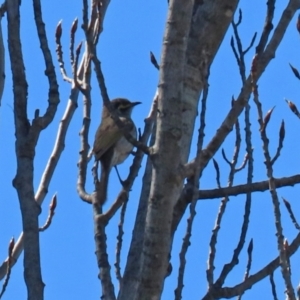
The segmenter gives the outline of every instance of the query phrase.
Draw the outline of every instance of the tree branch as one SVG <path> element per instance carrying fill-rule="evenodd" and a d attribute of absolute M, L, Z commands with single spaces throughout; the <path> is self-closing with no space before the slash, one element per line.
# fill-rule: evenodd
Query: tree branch
<path fill-rule="evenodd" d="M 227 196 L 236 196 L 252 192 L 263 192 L 269 189 L 269 180 L 264 181 L 256 182 L 249 184 L 236 185 L 236 186 L 217 189 L 204 190 L 200 190 L 198 194 L 198 200 L 216 199 L 221 198 Z M 274 178 L 275 187 L 278 188 L 289 186 L 293 186 L 300 183 L 300 176 L 299 174 L 288 177 Z"/>
<path fill-rule="evenodd" d="M 206 300 L 210 300 L 212 296 L 215 299 L 228 298 L 226 299 L 235 297 L 239 295 L 245 291 L 252 288 L 253 285 L 260 281 L 274 272 L 280 265 L 280 261 L 279 257 L 277 257 L 260 270 L 254 274 L 249 276 L 246 280 L 232 287 L 225 287 L 214 290 L 212 294 L 207 294 L 201 299 Z M 298 249 L 300 245 L 300 232 L 288 247 L 286 253 L 287 257 L 290 258 Z"/>

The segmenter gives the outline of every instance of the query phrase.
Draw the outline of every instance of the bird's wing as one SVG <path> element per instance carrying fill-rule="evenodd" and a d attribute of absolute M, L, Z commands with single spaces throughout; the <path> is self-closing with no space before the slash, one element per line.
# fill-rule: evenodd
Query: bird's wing
<path fill-rule="evenodd" d="M 119 140 L 122 136 L 122 132 L 114 122 L 108 122 L 108 124 L 106 125 L 101 124 L 97 130 L 95 138 L 95 140 L 93 148 L 93 152 L 96 160 L 99 160 L 104 153 Z"/>

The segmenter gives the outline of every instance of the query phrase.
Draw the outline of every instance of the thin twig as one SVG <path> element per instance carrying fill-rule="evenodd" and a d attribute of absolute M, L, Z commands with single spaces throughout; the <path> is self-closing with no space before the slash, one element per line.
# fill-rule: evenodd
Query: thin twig
<path fill-rule="evenodd" d="M 192 185 L 192 189 L 190 209 L 189 216 L 187 219 L 187 223 L 186 232 L 184 236 L 181 248 L 179 255 L 180 263 L 178 271 L 177 286 L 174 292 L 175 294 L 175 300 L 178 300 L 182 298 L 182 293 L 184 285 L 183 282 L 186 263 L 186 256 L 188 249 L 191 244 L 190 240 L 192 233 L 193 222 L 196 215 L 197 193 L 198 188 L 199 190 L 199 180 L 201 176 L 201 172 L 199 168 L 196 168 L 195 174 L 193 178 L 188 179 L 188 183 Z M 204 89 L 202 99 L 202 109 L 200 115 L 200 125 L 197 144 L 197 151 L 198 153 L 202 150 L 204 138 L 204 130 L 206 125 L 205 122 L 206 110 L 206 106 L 208 95 L 209 90 L 208 78 L 203 78 L 204 84 L 205 82 Z"/>
<path fill-rule="evenodd" d="M 262 106 L 258 96 L 258 88 L 256 84 L 253 87 L 254 102 L 256 103 L 258 111 L 258 119 L 261 126 L 261 130 L 260 131 L 261 135 L 261 139 L 263 143 L 263 151 L 265 159 L 265 164 L 268 178 L 269 178 L 270 193 L 272 200 L 273 204 L 275 221 L 277 241 L 278 249 L 280 258 L 281 268 L 282 275 L 285 283 L 286 288 L 286 292 L 290 300 L 295 300 L 295 295 L 291 280 L 290 267 L 288 259 L 286 253 L 284 242 L 284 238 L 281 220 L 281 213 L 279 205 L 279 201 L 277 192 L 273 177 L 273 168 L 269 151 L 269 140 L 265 129 L 271 117 L 273 109 L 269 111 L 262 122 Z"/>
<path fill-rule="evenodd" d="M 267 3 L 267 11 L 264 28 L 258 45 L 256 48 L 256 52 L 257 54 L 261 54 L 264 50 L 267 44 L 269 37 L 270 34 L 273 28 L 273 24 L 272 23 L 274 15 L 275 8 L 275 4 L 276 0 L 269 0 Z"/>
<path fill-rule="evenodd" d="M 204 169 L 223 143 L 225 139 L 231 131 L 238 117 L 248 103 L 253 85 L 253 81 L 256 83 L 272 59 L 275 57 L 276 51 L 283 38 L 287 28 L 299 6 L 298 0 L 290 0 L 288 3 L 282 14 L 277 26 L 274 31 L 273 35 L 270 37 L 269 42 L 255 64 L 255 69 L 251 68 L 251 75 L 246 80 L 240 94 L 222 124 L 218 129 L 214 137 L 211 139 L 206 148 L 201 151 L 199 162 L 201 170 L 205 170 Z M 192 162 L 187 164 L 183 172 L 185 176 L 190 176 L 194 173 L 195 158 Z"/>
<path fill-rule="evenodd" d="M 232 36 L 231 41 L 231 45 L 233 52 L 238 64 L 241 77 L 243 84 L 246 80 L 246 71 L 245 60 L 245 56 L 253 46 L 257 35 L 257 33 L 255 32 L 249 45 L 244 51 L 243 49 L 241 39 L 238 31 L 238 27 L 242 22 L 242 11 L 243 10 L 239 9 L 239 15 L 238 22 L 235 23 L 233 19 L 232 23 L 231 23 L 233 28 L 234 34 L 234 39 Z M 235 45 L 235 41 L 236 41 L 237 47 L 237 49 Z"/>
<path fill-rule="evenodd" d="M 90 85 L 88 83 L 84 83 L 80 81 L 79 82 L 78 75 L 78 64 L 81 50 L 82 46 L 82 42 L 80 42 L 76 49 L 75 54 L 75 60 L 73 64 L 73 80 L 75 83 L 76 87 L 80 90 L 83 95 L 87 92 L 86 91 L 85 87 Z M 89 59 L 91 58 L 87 58 L 87 62 Z"/>
<path fill-rule="evenodd" d="M 291 219 L 294 225 L 297 230 L 300 230 L 300 227 L 297 221 L 293 212 L 290 204 L 286 199 L 282 197 L 282 198 L 287 209 L 289 213 Z"/>
<path fill-rule="evenodd" d="M 9 243 L 8 252 L 8 257 L 7 270 L 5 279 L 0 293 L 0 299 L 1 299 L 6 290 L 10 277 L 12 266 L 12 259 L 13 261 L 12 255 L 15 244 L 14 238 L 12 238 Z"/>
<path fill-rule="evenodd" d="M 57 205 L 57 197 L 56 193 L 53 197 L 49 206 L 49 213 L 46 221 L 44 225 L 41 227 L 39 229 L 40 232 L 45 231 L 51 224 L 53 217 L 55 213 L 55 209 Z"/>
<path fill-rule="evenodd" d="M 240 283 L 239 283 L 232 287 L 225 287 L 213 290 L 213 291 L 206 294 L 202 299 L 204 300 L 215 299 L 227 298 L 228 299 L 240 295 L 242 291 L 250 290 L 256 283 L 261 281 L 275 271 L 280 265 L 280 259 L 278 255 L 276 258 L 266 265 L 261 269 L 255 273 L 249 276 L 248 279 L 244 280 Z M 291 257 L 292 255 L 296 253 L 300 246 L 300 233 L 298 233 L 292 242 L 288 247 L 288 249 L 286 249 L 286 253 L 287 257 Z"/>
<path fill-rule="evenodd" d="M 158 71 L 160 68 L 158 63 L 153 53 L 150 51 L 150 60 L 151 62 Z"/>
<path fill-rule="evenodd" d="M 249 243 L 247 251 L 248 259 L 245 273 L 244 278 L 245 281 L 249 276 L 252 263 L 252 259 L 253 245 L 253 239 L 251 239 L 250 243 Z M 242 292 L 238 297 L 237 299 L 240 300 L 242 299 L 242 296 L 244 292 Z"/>
<path fill-rule="evenodd" d="M 248 228 L 249 219 L 250 211 L 250 202 L 248 194 L 247 197 L 245 207 L 245 211 L 243 223 L 241 229 L 240 237 L 236 247 L 234 251 L 230 262 L 224 265 L 220 275 L 215 284 L 209 283 L 209 291 L 212 291 L 216 288 L 222 286 L 226 278 L 230 272 L 238 263 L 239 257 L 244 245 Z M 207 276 L 209 279 L 208 274 L 211 274 L 214 266 L 214 262 L 216 250 L 217 239 L 221 224 L 227 205 L 229 199 L 228 197 L 224 197 L 221 202 L 216 222 L 210 242 L 209 267 L 207 271 Z M 241 137 L 240 126 L 238 117 L 235 124 L 235 145 L 234 150 L 233 157 L 231 162 L 226 158 L 225 153 L 222 148 L 222 153 L 223 157 L 227 160 L 230 166 L 230 172 L 228 178 L 228 185 L 229 187 L 233 185 L 234 177 L 236 173 L 236 167 L 238 159 L 240 153 L 241 141 Z M 241 77 L 243 84 L 246 80 L 245 68 L 244 53 L 242 49 L 242 45 L 237 28 L 237 26 L 241 23 L 242 19 L 242 13 L 240 10 L 239 20 L 237 24 L 232 22 L 238 47 L 239 63 L 239 69 Z M 234 99 L 232 99 L 232 106 L 236 105 Z M 247 134 L 247 129 L 249 129 L 247 126 L 247 119 L 246 122 L 246 136 Z"/>
<path fill-rule="evenodd" d="M 217 186 L 219 188 L 221 188 L 220 179 L 220 171 L 219 166 L 216 160 L 214 158 L 213 160 L 213 164 L 216 172 L 216 176 Z"/>
<path fill-rule="evenodd" d="M 63 79 L 64 80 L 70 83 L 72 82 L 71 78 L 68 77 L 64 65 L 63 52 L 61 43 L 62 29 L 62 21 L 59 21 L 59 22 L 56 28 L 55 37 L 56 46 L 57 60 L 58 60 L 60 69 Z"/>
<path fill-rule="evenodd" d="M 255 32 L 249 45 L 244 51 L 243 49 L 243 53 L 244 55 L 248 53 L 249 51 L 253 46 L 257 36 L 257 32 Z"/>
<path fill-rule="evenodd" d="M 287 103 L 292 112 L 299 118 L 300 118 L 300 114 L 298 110 L 296 105 L 291 101 L 287 99 L 284 100 L 287 102 Z"/>
<path fill-rule="evenodd" d="M 250 213 L 249 202 L 247 198 L 245 206 L 245 212 L 239 240 L 235 249 L 234 249 L 231 261 L 223 266 L 221 273 L 213 286 L 210 287 L 210 290 L 212 290 L 221 286 L 222 286 L 226 278 L 232 269 L 237 265 L 239 260 L 239 256 L 243 248 L 245 241 L 248 228 L 249 218 Z M 236 130 L 236 134 L 235 145 L 230 171 L 228 178 L 228 186 L 232 186 L 236 172 L 235 171 L 240 151 L 241 143 L 241 137 L 240 128 L 238 120 L 237 120 L 235 128 Z M 216 252 L 216 246 L 217 238 L 223 217 L 226 210 L 227 204 L 229 199 L 228 197 L 224 197 L 221 202 L 220 208 L 218 214 L 216 224 L 212 236 L 210 243 L 211 250 L 210 253 L 214 251 Z M 211 257 L 214 258 L 214 256 Z"/>
<path fill-rule="evenodd" d="M 71 65 L 73 68 L 73 77 L 76 73 L 76 71 L 74 69 L 74 48 L 75 34 L 77 30 L 78 22 L 78 18 L 75 18 L 75 19 L 72 24 L 70 32 L 70 61 Z"/>
<path fill-rule="evenodd" d="M 118 225 L 117 245 L 116 246 L 116 258 L 115 267 L 116 277 L 119 282 L 119 288 L 123 287 L 122 286 L 122 279 L 120 263 L 121 261 L 121 252 L 123 240 L 122 238 L 124 234 L 123 228 L 124 224 L 125 215 L 128 201 L 125 201 L 122 206 L 121 212 L 120 215 L 120 221 Z"/>
<path fill-rule="evenodd" d="M 222 148 L 221 153 L 223 158 L 228 165 L 231 166 L 232 164 L 228 158 L 227 158 L 224 148 Z"/>
<path fill-rule="evenodd" d="M 243 194 L 258 192 L 263 192 L 269 189 L 269 184 L 268 180 L 259 182 L 249 183 L 240 185 L 236 185 L 231 187 L 227 187 L 207 190 L 203 189 L 199 190 L 198 195 L 198 199 L 201 200 L 212 199 L 216 199 L 221 198 L 227 196 L 237 196 Z M 274 178 L 274 183 L 276 188 L 280 188 L 288 186 L 292 186 L 296 185 L 300 183 L 300 174 L 299 174 L 288 177 Z"/>
<path fill-rule="evenodd" d="M 291 70 L 292 68 L 292 71 L 294 74 L 296 78 L 300 80 L 300 74 L 298 70 L 290 64 L 289 63 Z"/>
<path fill-rule="evenodd" d="M 268 124 L 270 120 L 272 114 L 274 110 L 275 106 L 267 112 L 262 122 L 260 122 L 260 127 L 261 125 L 260 131 L 265 131 Z M 262 115 L 262 113 L 260 113 L 259 120 L 261 119 Z M 261 107 L 261 104 L 258 105 Z M 257 92 L 257 96 L 258 98 L 258 94 Z"/>
<path fill-rule="evenodd" d="M 276 289 L 276 285 L 274 279 L 274 273 L 272 272 L 269 276 L 271 286 L 272 294 L 274 300 L 278 300 Z"/>
<path fill-rule="evenodd" d="M 271 159 L 271 164 L 274 165 L 274 164 L 279 157 L 280 155 L 280 153 L 283 147 L 283 143 L 285 135 L 285 128 L 284 124 L 285 124 L 283 120 L 282 120 L 279 132 L 279 140 L 278 145 L 275 156 Z"/>
<path fill-rule="evenodd" d="M 42 15 L 41 0 L 33 0 L 34 14 L 34 18 L 37 30 L 37 33 L 46 68 L 45 73 L 46 78 L 47 76 L 49 86 L 48 91 L 48 105 L 47 109 L 45 113 L 42 117 L 38 117 L 34 118 L 32 125 L 33 129 L 31 132 L 32 136 L 37 139 L 39 135 L 41 130 L 46 128 L 53 120 L 57 110 L 58 105 L 60 101 L 59 90 L 56 73 L 52 56 L 49 45 L 46 31 L 45 26 Z"/>
<path fill-rule="evenodd" d="M 82 87 L 81 91 L 83 94 L 83 124 L 81 129 L 79 133 L 81 145 L 79 161 L 78 162 L 78 170 L 77 191 L 81 199 L 86 202 L 90 204 L 92 203 L 92 199 L 91 195 L 87 193 L 85 189 L 86 179 L 88 161 L 89 144 L 88 139 L 91 120 L 91 92 L 90 94 L 91 66 L 90 59 L 86 53 L 85 55 L 86 59 L 84 60 L 83 69 L 82 83 L 81 87 Z M 92 169 L 93 176 L 94 178 L 94 182 L 97 182 L 98 175 L 97 177 L 98 161 Z M 88 49 L 85 50 L 88 52 Z"/>
<path fill-rule="evenodd" d="M 5 84 L 5 49 L 3 40 L 2 27 L 2 19 L 6 11 L 6 1 L 3 1 L 5 2 L 1 4 L 0 9 L 0 104 L 1 106 L 2 95 L 3 97 L 3 92 Z"/>
<path fill-rule="evenodd" d="M 249 157 L 248 153 L 246 153 L 244 157 L 244 159 L 240 167 L 235 168 L 235 173 L 239 172 L 245 168 L 247 164 Z"/>

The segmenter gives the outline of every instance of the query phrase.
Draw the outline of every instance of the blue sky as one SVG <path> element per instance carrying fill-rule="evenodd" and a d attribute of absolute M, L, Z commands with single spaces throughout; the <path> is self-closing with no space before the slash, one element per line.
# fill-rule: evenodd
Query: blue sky
<path fill-rule="evenodd" d="M 80 144 L 79 137 L 82 121 L 82 103 L 80 98 L 79 105 L 71 124 L 66 141 L 66 146 L 49 188 L 40 219 L 41 225 L 46 220 L 50 199 L 54 193 L 58 193 L 58 204 L 52 226 L 41 235 L 41 254 L 43 278 L 46 285 L 44 299 L 99 299 L 100 285 L 97 276 L 91 206 L 82 202 L 76 193 L 77 165 Z M 153 1 L 113 0 L 109 6 L 98 48 L 110 99 L 120 96 L 144 103 L 135 109 L 133 116 L 138 126 L 142 128 L 158 83 L 158 72 L 149 61 L 149 51 L 153 52 L 159 61 L 168 1 Z M 274 168 L 277 178 L 299 173 L 299 144 L 295 141 L 299 135 L 298 120 L 289 110 L 283 99 L 287 98 L 299 105 L 299 84 L 289 68 L 288 63 L 300 68 L 299 52 L 300 40 L 295 27 L 296 16 L 289 28 L 276 56 L 259 82 L 259 90 L 264 112 L 276 105 L 267 131 L 270 138 L 271 153 L 275 153 L 281 119 L 285 119 L 286 137 L 282 154 Z M 16 239 L 21 231 L 21 217 L 16 192 L 11 184 L 16 168 L 14 149 L 13 105 L 12 86 L 8 53 L 6 53 L 6 84 L 0 111 L 0 162 L 0 230 L 0 259 L 6 259 L 8 242 L 13 235 Z M 68 69 L 69 28 L 75 17 L 81 18 L 82 10 L 81 1 L 53 1 L 42 3 L 49 43 L 55 60 L 60 88 L 61 102 L 53 123 L 41 134 L 35 160 L 35 188 L 39 186 L 39 181 L 53 147 L 57 129 L 67 103 L 70 86 L 61 79 L 56 61 L 54 37 L 55 27 L 59 20 L 63 20 L 63 38 L 65 62 Z M 229 110 L 232 95 L 237 96 L 242 86 L 236 62 L 230 47 L 231 27 L 211 68 L 210 86 L 205 144 L 209 142 Z M 207 287 L 205 274 L 209 239 L 219 205 L 219 200 L 198 202 L 191 246 L 188 253 L 183 299 L 199 299 Z M 32 6 L 23 1 L 22 12 L 22 44 L 29 86 L 28 115 L 31 120 L 37 107 L 42 113 L 47 106 L 47 81 L 43 74 L 44 66 L 36 37 L 36 31 L 32 16 Z M 273 210 L 269 193 L 254 193 L 252 212 L 247 240 L 254 239 L 253 263 L 252 273 L 258 270 L 277 255 Z M 219 236 L 216 263 L 216 277 L 224 263 L 228 262 L 236 245 L 243 216 L 244 196 L 231 198 Z M 240 1 L 240 6 L 243 10 L 243 23 L 240 30 L 243 42 L 246 48 L 256 30 L 260 34 L 264 22 L 265 4 L 258 0 L 248 1 Z M 126 219 L 122 263 L 123 270 L 128 249 L 141 187 L 143 167 L 131 193 Z M 162 299 L 173 299 L 176 283 L 179 249 L 187 225 L 184 217 L 175 237 L 175 245 L 172 253 L 173 275 L 166 280 Z M 252 123 L 255 163 L 254 181 L 266 180 L 266 171 L 263 163 L 262 144 L 259 137 L 256 108 L 252 104 Z M 21 258 L 13 269 L 9 285 L 4 299 L 24 299 L 26 295 Z M 92 91 L 93 101 L 90 140 L 91 144 L 100 119 L 101 98 L 97 83 L 93 81 Z M 266 279 L 246 293 L 245 299 L 270 299 L 270 285 Z M 113 270 L 116 237 L 119 214 L 111 222 L 107 231 L 110 259 Z M 240 259 L 240 264 L 228 278 L 224 285 L 232 286 L 242 280 L 246 263 L 245 250 Z M 207 189 L 216 187 L 214 167 L 210 162 L 201 179 L 201 188 Z M 283 196 L 291 202 L 297 215 L 299 187 L 289 187 L 278 191 L 279 197 Z M 297 234 L 285 209 L 281 204 L 284 231 L 289 241 Z M 222 160 L 221 154 L 217 153 L 215 159 L 221 164 L 221 186 L 226 186 L 229 169 Z M 110 182 L 108 206 L 119 190 L 120 186 L 113 172 Z M 229 157 L 233 151 L 235 133 L 231 133 L 223 147 Z M 293 284 L 297 285 L 300 279 L 296 267 L 299 263 L 299 254 L 291 259 L 294 265 Z M 278 283 L 278 297 L 283 299 L 283 288 L 280 272 L 276 271 L 275 277 Z M 285 1 L 277 2 L 274 24 L 278 21 Z M 235 179 L 235 183 L 246 183 L 246 171 L 242 171 Z M 125 177 L 132 158 L 119 168 L 121 175 Z M 248 72 L 255 49 L 251 49 L 246 58 Z M 76 38 L 78 43 L 84 38 L 80 28 Z M 90 176 L 87 191 L 92 191 L 92 180 Z M 6 23 L 4 19 L 3 28 L 6 42 Z M 241 160 L 246 150 L 243 142 Z M 241 120 L 242 133 L 244 128 L 242 115 Z M 193 147 L 191 158 L 197 150 Z"/>

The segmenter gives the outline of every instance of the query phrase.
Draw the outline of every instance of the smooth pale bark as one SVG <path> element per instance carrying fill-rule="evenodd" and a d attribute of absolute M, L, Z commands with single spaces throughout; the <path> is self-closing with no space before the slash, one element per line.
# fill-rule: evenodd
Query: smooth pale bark
<path fill-rule="evenodd" d="M 238 3 L 238 0 L 218 0 L 216 1 L 208 1 L 201 5 L 194 4 L 193 14 L 186 52 L 184 75 L 184 81 L 182 97 L 181 125 L 182 135 L 180 140 L 181 156 L 181 161 L 186 162 L 189 155 L 195 121 L 198 110 L 199 97 L 203 88 L 203 81 L 215 56 L 229 26 Z M 122 285 L 118 299 L 136 299 L 138 288 L 142 294 L 140 287 L 141 271 L 141 255 L 143 246 L 145 225 L 145 219 L 152 175 L 151 171 L 151 164 L 148 157 L 147 168 L 143 180 L 143 186 L 131 245 L 129 252 Z"/>
<path fill-rule="evenodd" d="M 182 101 L 185 59 L 188 37 L 191 21 L 193 4 L 192 0 L 186 1 L 174 0 L 169 2 L 169 11 L 163 43 L 163 47 L 161 61 L 161 69 L 158 90 L 158 113 L 157 120 L 156 141 L 153 147 L 153 152 L 151 159 L 153 164 L 152 177 L 146 220 L 142 255 L 141 260 L 141 281 L 137 299 L 160 299 L 163 288 L 163 284 L 168 264 L 168 259 L 171 243 L 171 235 L 170 235 L 173 212 L 173 208 L 182 188 L 182 179 L 179 171 L 182 165 L 180 141 L 182 136 Z"/>
<path fill-rule="evenodd" d="M 204 86 L 211 65 L 229 27 L 238 4 L 239 0 L 218 0 L 216 1 L 194 1 L 197 2 L 203 2 L 203 4 L 194 5 L 193 15 L 191 29 L 189 34 L 184 77 L 184 87 L 182 99 L 182 112 L 183 132 L 181 140 L 181 153 L 183 162 L 187 162 L 190 152 L 191 143 L 198 111 L 199 98 Z"/>

